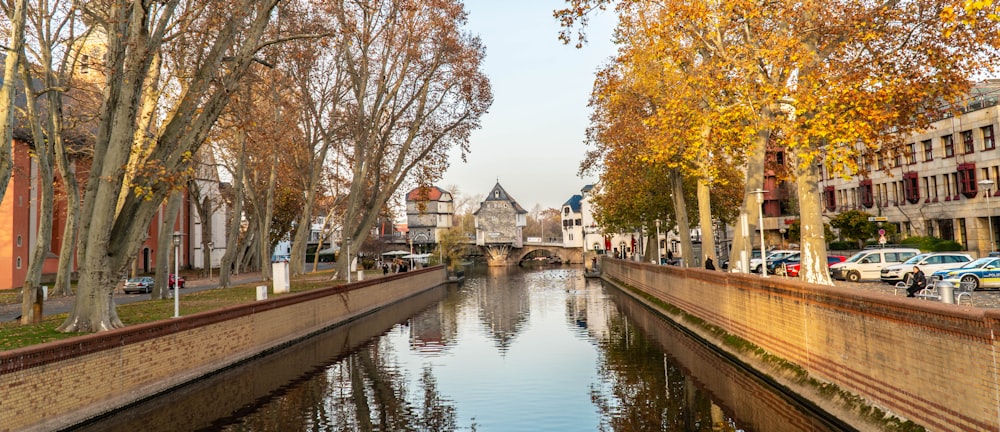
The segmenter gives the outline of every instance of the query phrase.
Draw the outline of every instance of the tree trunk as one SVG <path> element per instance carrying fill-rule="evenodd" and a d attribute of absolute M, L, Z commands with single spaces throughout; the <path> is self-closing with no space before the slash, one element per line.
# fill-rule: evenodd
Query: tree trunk
<path fill-rule="evenodd" d="M 56 279 L 51 295 L 67 296 L 72 294 L 71 283 L 74 259 L 77 251 L 76 244 L 78 232 L 78 226 L 80 195 L 75 170 L 66 157 L 65 149 L 60 149 L 62 141 L 57 136 L 56 162 L 66 194 L 66 217 L 60 251 Z"/>
<path fill-rule="evenodd" d="M 173 262 L 176 256 L 173 244 L 173 233 L 183 200 L 183 194 L 179 191 L 175 191 L 167 200 L 160 225 L 157 244 L 156 261 L 156 271 L 154 279 L 154 287 L 151 293 L 151 299 L 168 299 L 171 288 L 169 284 L 169 274 L 173 272 L 177 265 Z"/>
<path fill-rule="evenodd" d="M 244 191 L 244 183 L 246 159 L 245 145 L 247 137 L 245 131 L 240 131 L 238 138 L 241 150 L 239 161 L 235 171 L 232 183 L 234 189 L 233 200 L 227 225 L 226 248 L 220 264 L 219 281 L 219 286 L 226 288 L 230 286 L 231 271 L 235 269 L 234 263 L 238 263 L 240 247 L 240 231 L 243 211 Z"/>
<path fill-rule="evenodd" d="M 38 173 L 30 176 L 32 200 L 36 201 L 39 219 L 26 276 L 22 290 L 22 309 L 21 324 L 39 323 L 43 317 L 44 297 L 39 287 L 44 263 L 47 255 L 51 249 L 51 234 L 53 222 L 53 208 L 54 196 L 53 175 L 51 165 L 52 154 L 51 143 L 45 138 L 35 106 L 33 89 L 26 84 L 26 93 L 33 96 L 28 98 L 26 105 L 33 138 L 35 142 L 35 163 Z M 27 83 L 32 81 L 27 71 L 22 65 L 20 69 L 23 81 Z M 42 187 L 40 196 L 35 192 L 38 184 Z"/>
<path fill-rule="evenodd" d="M 730 253 L 729 271 L 749 273 L 750 269 L 745 267 L 752 255 L 753 243 L 751 236 L 759 222 L 760 208 L 752 191 L 763 188 L 764 174 L 767 145 L 770 135 L 770 126 L 773 113 L 767 106 L 761 108 L 760 118 L 764 125 L 757 132 L 757 142 L 748 156 L 746 163 L 747 170 L 743 205 L 743 214 L 747 222 L 745 231 L 743 223 L 737 223 Z"/>
<path fill-rule="evenodd" d="M 711 258 L 714 263 L 718 264 L 718 258 L 716 250 L 714 225 L 712 216 L 711 199 L 711 194 L 709 186 L 705 180 L 699 178 L 697 181 L 697 195 L 699 214 L 699 222 L 701 230 L 702 248 L 702 252 L 703 258 Z"/>
<path fill-rule="evenodd" d="M 822 202 L 818 188 L 819 176 L 819 167 L 813 162 L 804 162 L 794 155 L 790 158 L 795 168 L 797 192 L 799 198 L 801 237 L 800 242 L 801 256 L 800 279 L 806 282 L 832 286 L 833 282 L 829 274 L 824 226 L 822 215 Z"/>
<path fill-rule="evenodd" d="M 684 267 L 691 267 L 696 265 L 695 256 L 693 250 L 693 245 L 690 236 L 690 225 L 688 217 L 683 185 L 683 178 L 678 168 L 674 168 L 669 170 L 672 189 L 672 198 L 674 203 L 677 223 L 681 246 L 681 255 Z"/>
<path fill-rule="evenodd" d="M 15 85 L 16 80 L 14 78 L 17 67 L 23 54 L 24 42 L 24 32 L 26 17 L 26 0 L 16 0 L 10 22 L 11 28 L 11 46 L 5 49 L 7 54 L 5 61 L 3 77 L 10 77 L 10 79 L 5 79 L 0 87 L 0 202 L 2 202 L 13 170 L 13 121 Z"/>

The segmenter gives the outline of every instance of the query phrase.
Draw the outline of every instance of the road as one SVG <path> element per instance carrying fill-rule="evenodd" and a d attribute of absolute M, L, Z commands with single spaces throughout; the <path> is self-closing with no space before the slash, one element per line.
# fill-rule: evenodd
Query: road
<path fill-rule="evenodd" d="M 44 316 L 54 315 L 71 311 L 74 296 L 50 297 L 46 300 L 43 312 Z M 191 293 L 219 287 L 218 277 L 210 279 L 206 278 L 187 280 L 181 291 L 182 298 L 185 293 Z M 21 315 L 21 304 L 0 305 L 0 322 L 16 321 Z M 117 289 L 113 295 L 115 303 L 119 305 L 142 301 L 150 299 L 150 294 L 125 294 Z M 257 282 L 262 280 L 260 272 L 255 272 L 231 276 L 231 285 L 239 285 Z"/>

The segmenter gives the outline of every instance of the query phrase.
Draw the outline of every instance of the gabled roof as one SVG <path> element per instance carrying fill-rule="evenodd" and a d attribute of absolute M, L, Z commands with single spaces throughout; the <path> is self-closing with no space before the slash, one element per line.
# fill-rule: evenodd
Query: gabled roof
<path fill-rule="evenodd" d="M 425 187 L 421 186 L 414 189 L 407 193 L 405 199 L 408 201 L 452 201 L 452 197 L 450 193 L 436 186 L 429 186 Z"/>
<path fill-rule="evenodd" d="M 580 212 L 582 207 L 581 205 L 583 197 L 580 195 L 574 195 L 562 205 L 564 206 L 569 206 L 572 212 L 576 213 Z"/>
<path fill-rule="evenodd" d="M 517 214 L 527 214 L 528 212 L 515 201 L 498 182 L 490 191 L 485 198 L 483 202 L 492 201 L 508 201 L 512 206 Z M 478 208 L 474 215 L 479 214 Z M 479 208 L 482 209 L 482 203 Z"/>

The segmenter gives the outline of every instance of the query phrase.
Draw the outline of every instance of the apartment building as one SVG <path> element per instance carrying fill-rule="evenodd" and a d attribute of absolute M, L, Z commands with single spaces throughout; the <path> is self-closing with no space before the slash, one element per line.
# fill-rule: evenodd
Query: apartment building
<path fill-rule="evenodd" d="M 884 223 L 895 224 L 902 236 L 932 236 L 958 242 L 967 250 L 983 255 L 996 249 L 1000 222 L 995 215 L 1000 204 L 1000 152 L 997 148 L 996 133 L 999 127 L 998 100 L 1000 96 L 1000 80 L 990 80 L 978 84 L 959 108 L 960 114 L 943 118 L 933 123 L 928 131 L 910 136 L 899 151 L 888 151 L 865 158 L 859 171 L 866 174 L 845 179 L 826 173 L 821 184 L 823 190 L 824 216 L 831 217 L 848 210 L 860 210 L 886 219 Z"/>

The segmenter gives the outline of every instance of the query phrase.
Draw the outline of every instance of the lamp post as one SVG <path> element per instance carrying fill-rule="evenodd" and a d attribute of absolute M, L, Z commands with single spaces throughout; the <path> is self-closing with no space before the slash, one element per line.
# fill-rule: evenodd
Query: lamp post
<path fill-rule="evenodd" d="M 761 241 L 760 247 L 761 253 L 761 273 L 762 277 L 767 277 L 767 264 L 765 252 L 763 217 L 763 195 L 769 191 L 758 188 L 750 192 L 756 196 L 756 200 L 759 207 L 759 226 Z"/>
<path fill-rule="evenodd" d="M 175 251 L 175 269 L 173 286 L 174 292 L 174 318 L 179 318 L 179 285 L 178 281 L 179 273 L 179 252 L 183 233 L 176 231 L 173 234 L 172 240 Z"/>
<path fill-rule="evenodd" d="M 656 239 L 657 261 L 657 265 L 661 265 L 662 261 L 660 246 L 660 226 L 661 222 L 660 218 L 655 220 L 656 228 Z"/>
<path fill-rule="evenodd" d="M 985 179 L 978 182 L 979 185 L 986 189 L 986 193 L 987 213 L 989 229 L 990 245 L 990 252 L 994 252 L 995 248 L 994 235 L 992 223 L 992 219 L 990 201 L 990 196 L 992 193 L 992 189 L 996 183 L 992 180 L 988 179 Z"/>
<path fill-rule="evenodd" d="M 210 241 L 210 242 L 206 243 L 210 253 L 208 259 L 207 266 L 209 274 L 209 280 L 213 279 L 212 278 L 212 257 L 214 250 L 214 243 Z"/>

